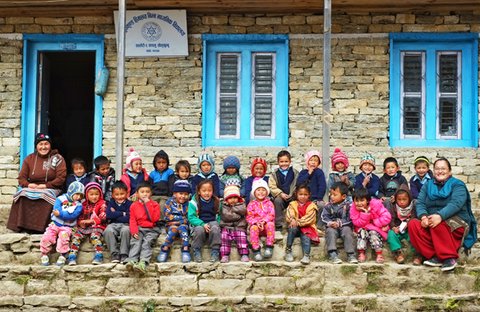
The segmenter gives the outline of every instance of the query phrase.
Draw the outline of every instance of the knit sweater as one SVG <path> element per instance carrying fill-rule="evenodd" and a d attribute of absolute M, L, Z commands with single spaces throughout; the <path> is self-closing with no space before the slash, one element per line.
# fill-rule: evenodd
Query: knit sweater
<path fill-rule="evenodd" d="M 378 193 L 380 186 L 380 178 L 376 175 L 372 173 L 370 173 L 370 181 L 367 183 L 366 188 L 371 197 L 377 197 L 378 199 Z M 355 177 L 355 182 L 354 189 L 359 189 L 363 187 L 363 183 L 367 175 L 363 172 L 362 172 Z"/>
<path fill-rule="evenodd" d="M 62 189 L 65 181 L 67 172 L 64 158 L 59 154 L 57 150 L 52 150 L 49 154 L 42 156 L 35 152 L 29 155 L 24 159 L 18 178 L 19 185 L 22 187 L 27 187 L 29 183 L 45 184 L 48 189 Z"/>
<path fill-rule="evenodd" d="M 206 176 L 201 173 L 199 173 L 192 178 L 191 181 L 193 193 L 196 193 L 196 189 L 198 184 L 203 180 L 207 179 L 212 180 L 213 184 L 213 194 L 218 197 L 219 196 L 220 186 L 220 181 L 218 175 L 214 172 L 213 172 Z"/>
<path fill-rule="evenodd" d="M 204 226 L 206 223 L 200 216 L 205 205 L 201 201 L 198 195 L 195 195 L 190 201 L 188 207 L 188 221 L 191 226 Z M 217 197 L 213 196 L 211 200 L 213 203 L 213 207 L 216 214 L 216 221 L 220 222 L 220 218 L 219 211 L 220 207 L 220 202 Z"/>
<path fill-rule="evenodd" d="M 326 190 L 326 179 L 324 173 L 320 168 L 315 168 L 310 175 L 307 169 L 301 170 L 298 176 L 297 182 L 296 184 L 297 186 L 302 184 L 307 183 L 310 188 L 311 194 L 310 199 L 319 201 L 323 200 Z"/>

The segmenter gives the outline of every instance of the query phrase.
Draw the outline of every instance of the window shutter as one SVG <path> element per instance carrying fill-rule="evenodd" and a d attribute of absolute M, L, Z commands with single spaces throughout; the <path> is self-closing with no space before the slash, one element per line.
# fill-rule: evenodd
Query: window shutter
<path fill-rule="evenodd" d="M 235 54 L 219 54 L 219 61 L 218 92 L 218 121 L 218 130 L 219 136 L 238 136 L 238 123 L 239 83 L 239 55 Z"/>
<path fill-rule="evenodd" d="M 402 76 L 402 82 L 403 126 L 403 134 L 410 136 L 422 136 L 423 114 L 423 99 L 424 95 L 423 88 L 424 83 L 423 64 L 423 53 L 418 52 L 403 53 Z"/>
<path fill-rule="evenodd" d="M 274 111 L 273 113 L 274 101 L 274 79 L 275 75 L 274 71 L 275 65 L 274 53 L 263 54 L 257 53 L 254 56 L 254 73 L 252 90 L 253 106 L 253 133 L 254 137 L 271 137 L 274 131 L 273 127 Z"/>
<path fill-rule="evenodd" d="M 458 118 L 460 109 L 459 102 L 459 92 L 458 88 L 459 84 L 459 52 L 440 52 L 438 56 L 438 67 L 437 80 L 439 93 L 438 96 L 438 129 L 440 136 L 457 137 L 459 132 L 458 125 Z"/>

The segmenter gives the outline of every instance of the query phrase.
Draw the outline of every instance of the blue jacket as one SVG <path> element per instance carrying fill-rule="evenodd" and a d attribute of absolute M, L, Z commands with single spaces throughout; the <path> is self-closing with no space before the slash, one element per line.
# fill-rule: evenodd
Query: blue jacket
<path fill-rule="evenodd" d="M 367 189 L 371 197 L 377 197 L 378 199 L 378 193 L 380 186 L 380 178 L 376 175 L 374 173 L 370 173 L 371 177 L 369 182 L 366 186 Z M 355 184 L 354 189 L 359 189 L 363 187 L 363 182 L 366 176 L 365 173 L 362 172 L 356 176 L 355 179 Z"/>
<path fill-rule="evenodd" d="M 106 211 L 106 216 L 108 224 L 109 223 L 123 223 L 127 224 L 129 223 L 130 213 L 130 207 L 132 203 L 131 201 L 127 199 L 127 200 L 120 204 L 119 204 L 113 199 L 111 199 L 108 203 Z M 111 208 L 115 209 L 113 210 L 115 211 L 111 211 Z"/>
<path fill-rule="evenodd" d="M 167 196 L 169 192 L 168 185 L 169 177 L 174 174 L 173 170 L 169 168 L 167 168 L 167 169 L 162 172 L 161 172 L 157 170 L 153 170 L 149 175 L 149 182 L 151 183 L 152 187 L 152 194 L 155 195 Z"/>
<path fill-rule="evenodd" d="M 73 202 L 68 198 L 66 194 L 58 196 L 55 202 L 52 210 L 56 210 L 60 212 L 60 214 L 58 217 L 53 215 L 52 212 L 51 218 L 53 223 L 58 226 L 66 226 L 73 227 L 77 224 L 77 219 L 83 210 L 82 205 L 80 201 Z"/>
<path fill-rule="evenodd" d="M 309 185 L 311 193 L 310 199 L 319 201 L 323 200 L 326 190 L 326 179 L 323 170 L 316 168 L 310 175 L 307 169 L 300 170 L 297 181 L 296 186 L 306 183 Z"/>

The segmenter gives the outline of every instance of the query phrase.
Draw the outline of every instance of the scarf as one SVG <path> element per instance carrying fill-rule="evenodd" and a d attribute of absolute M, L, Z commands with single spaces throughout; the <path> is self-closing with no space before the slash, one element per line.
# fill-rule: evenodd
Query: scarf
<path fill-rule="evenodd" d="M 397 217 L 402 221 L 409 219 L 411 216 L 412 210 L 413 208 L 412 201 L 407 207 L 403 208 L 399 206 L 396 203 Z"/>

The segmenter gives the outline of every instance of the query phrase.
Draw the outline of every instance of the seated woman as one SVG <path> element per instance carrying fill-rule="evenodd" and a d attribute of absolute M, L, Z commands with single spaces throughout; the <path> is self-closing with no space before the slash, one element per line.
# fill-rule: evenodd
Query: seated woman
<path fill-rule="evenodd" d="M 66 166 L 64 158 L 55 150 L 51 149 L 51 140 L 49 136 L 40 132 L 35 138 L 35 152 L 29 155 L 24 160 L 18 178 L 20 189 L 14 196 L 9 218 L 7 224 L 7 228 L 13 231 L 18 232 L 40 233 L 44 232 L 50 220 L 50 216 L 55 199 L 60 193 L 66 178 Z"/>
<path fill-rule="evenodd" d="M 412 245 L 421 255 L 427 259 L 423 263 L 428 266 L 432 266 L 441 267 L 441 271 L 449 271 L 454 269 L 457 265 L 458 251 L 464 239 L 475 220 L 472 219 L 470 197 L 468 191 L 464 182 L 452 177 L 451 166 L 448 160 L 444 158 L 439 158 L 434 163 L 433 174 L 435 178 L 430 180 L 422 187 L 416 205 L 418 219 L 412 219 L 408 224 L 410 239 Z"/>

